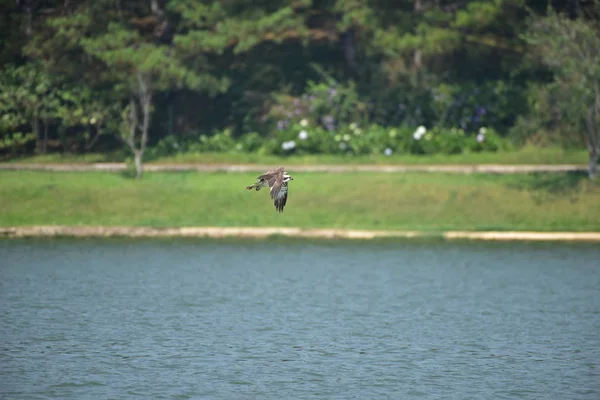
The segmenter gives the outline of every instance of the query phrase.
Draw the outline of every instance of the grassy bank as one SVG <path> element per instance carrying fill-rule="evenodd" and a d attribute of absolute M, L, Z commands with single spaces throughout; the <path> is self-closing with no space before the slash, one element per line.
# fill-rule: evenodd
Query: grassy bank
<path fill-rule="evenodd" d="M 501 164 L 505 165 L 516 164 L 578 164 L 585 165 L 587 161 L 587 153 L 583 150 L 571 150 L 567 151 L 559 148 L 540 148 L 526 147 L 515 151 L 493 153 L 489 152 L 453 155 L 394 155 L 387 157 L 382 155 L 372 156 L 313 155 L 284 157 L 251 153 L 186 153 L 173 156 L 155 158 L 146 160 L 151 164 L 169 164 L 192 163 L 215 164 L 256 164 L 293 165 L 336 164 L 482 164 Z M 121 162 L 126 159 L 126 153 L 76 155 L 72 154 L 54 154 L 19 158 L 9 161 L 19 163 L 49 163 L 53 164 L 76 163 Z"/>
<path fill-rule="evenodd" d="M 139 182 L 122 175 L 97 172 L 76 173 L 15 171 L 0 171 L 0 226 L 75 225 L 172 227 L 187 226 L 239 226 L 419 230 L 430 231 L 465 230 L 600 231 L 600 184 L 588 181 L 584 174 L 460 175 L 429 173 L 387 174 L 383 173 L 353 173 L 335 174 L 313 173 L 293 174 L 295 178 L 291 185 L 288 204 L 283 214 L 276 213 L 267 191 L 247 192 L 243 186 L 253 183 L 256 174 L 196 173 L 149 173 Z"/>

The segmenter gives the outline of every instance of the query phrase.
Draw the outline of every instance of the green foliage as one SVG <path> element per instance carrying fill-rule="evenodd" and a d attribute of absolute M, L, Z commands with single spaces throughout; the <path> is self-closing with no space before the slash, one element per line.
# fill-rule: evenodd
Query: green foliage
<path fill-rule="evenodd" d="M 122 74 L 121 78 L 131 81 L 131 85 L 136 86 L 135 73 L 139 72 L 149 75 L 152 83 L 153 90 L 165 90 L 172 87 L 187 87 L 197 89 L 208 89 L 216 93 L 226 88 L 227 82 L 216 79 L 209 75 L 204 75 L 196 73 L 182 64 L 174 51 L 168 46 L 146 41 L 137 31 L 128 28 L 122 24 L 115 22 L 110 22 L 104 34 L 88 38 L 82 38 L 81 43 L 82 47 L 88 54 L 92 55 L 105 62 L 107 66 Z"/>
<path fill-rule="evenodd" d="M 523 36 L 526 41 L 536 47 L 545 63 L 556 71 L 557 76 L 561 79 L 569 81 L 580 94 L 588 93 L 590 88 L 600 77 L 600 64 L 598 60 L 600 56 L 597 51 L 600 45 L 600 35 L 597 22 L 590 22 L 579 20 L 572 20 L 562 14 L 558 13 L 550 8 L 546 17 L 532 17 L 529 30 Z"/>
<path fill-rule="evenodd" d="M 156 159 L 156 158 L 168 156 L 187 151 L 188 149 L 184 144 L 180 144 L 180 142 L 176 136 L 172 135 L 168 135 L 162 139 L 154 146 L 148 149 L 147 154 L 147 159 Z"/>
<path fill-rule="evenodd" d="M 149 138 L 135 137 L 132 144 L 153 143 L 156 154 L 189 151 L 261 152 L 265 154 L 381 154 L 388 149 L 395 154 L 452 154 L 477 151 L 484 145 L 471 145 L 482 126 L 503 136 L 512 129 L 513 135 L 544 138 L 521 142 L 543 143 L 556 129 L 579 133 L 586 125 L 574 99 L 590 102 L 592 83 L 597 81 L 599 61 L 591 57 L 581 60 L 580 53 L 597 55 L 594 18 L 581 19 L 572 25 L 549 12 L 546 20 L 526 19 L 528 7 L 543 12 L 537 0 L 398 1 L 394 2 L 349 0 L 316 2 L 308 0 L 221 1 L 171 0 L 166 2 L 97 0 L 65 1 L 51 0 L 39 2 L 2 3 L 1 31 L 7 38 L 0 46 L 5 68 L 0 73 L 1 132 L 33 132 L 41 120 L 52 138 L 66 143 L 78 143 L 80 150 L 91 147 L 99 136 L 108 134 L 128 138 L 132 131 L 146 130 Z M 410 141 L 416 126 L 426 126 L 433 138 L 420 142 Z M 560 108 L 560 119 L 541 109 L 543 103 Z M 543 70 L 531 55 L 535 51 L 552 73 Z M 140 77 L 146 90 L 146 105 L 142 105 Z M 137 125 L 131 120 L 132 99 L 137 111 Z M 294 149 L 283 149 L 282 142 L 296 141 Z M 298 140 L 298 133 L 307 127 L 308 139 Z M 579 2 L 583 10 L 595 7 L 593 2 Z M 568 1 L 557 1 L 553 4 L 566 10 Z M 452 135 L 452 128 L 463 129 L 464 135 Z M 543 99 L 536 99 L 532 87 L 538 88 Z M 359 135 L 350 127 L 353 123 L 363 132 Z M 399 133 L 393 140 L 388 133 L 393 129 Z M 546 85 L 556 73 L 555 86 Z M 307 119 L 309 127 L 298 125 Z"/>
<path fill-rule="evenodd" d="M 355 85 L 351 82 L 346 85 L 341 85 L 331 78 L 326 82 L 320 82 L 308 81 L 306 92 L 299 96 L 292 96 L 283 94 L 275 95 L 275 102 L 268 113 L 269 121 L 273 127 L 282 130 L 291 125 L 297 124 L 302 120 L 309 120 L 329 131 L 336 131 L 336 127 L 354 122 L 359 122 L 363 123 L 368 121 L 366 104 L 360 100 Z"/>
<path fill-rule="evenodd" d="M 229 130 L 224 130 L 226 131 L 216 133 L 211 136 L 204 135 L 200 135 L 198 144 L 190 146 L 190 150 L 195 151 L 212 151 L 221 152 L 230 151 L 235 148 L 235 143 L 233 139 Z"/>
<path fill-rule="evenodd" d="M 0 75 L 1 86 L 0 93 L 0 107 L 3 111 L 0 121 L 0 132 L 8 132 L 20 128 L 34 130 L 36 119 L 43 120 L 47 123 L 54 123 L 59 126 L 58 138 L 65 141 L 69 138 L 67 132 L 71 127 L 80 131 L 76 139 L 87 143 L 94 137 L 105 132 L 116 133 L 120 104 L 110 99 L 112 92 L 93 91 L 90 87 L 84 85 L 70 86 L 64 83 L 58 76 L 45 72 L 42 65 L 34 63 L 30 63 L 19 67 L 8 65 Z M 36 139 L 36 132 L 32 132 L 33 138 Z"/>
<path fill-rule="evenodd" d="M 435 117 L 436 124 L 440 126 L 458 126 L 469 132 L 477 132 L 480 127 L 499 126 L 509 126 L 513 124 L 515 116 L 519 114 L 523 107 L 522 91 L 512 85 L 507 84 L 503 81 L 491 81 L 481 85 L 455 85 L 442 84 L 432 89 L 433 96 L 432 107 Z"/>
<path fill-rule="evenodd" d="M 265 141 L 263 137 L 255 132 L 248 133 L 236 139 L 233 138 L 230 130 L 227 129 L 221 132 L 216 132 L 211 135 L 202 134 L 196 137 L 192 137 L 180 138 L 174 135 L 169 135 L 160 140 L 157 144 L 148 150 L 148 158 L 152 159 L 179 154 L 192 153 L 221 152 L 242 152 L 247 153 L 256 152 L 263 148 Z"/>
<path fill-rule="evenodd" d="M 235 150 L 241 152 L 256 152 L 260 150 L 262 146 L 263 140 L 262 136 L 256 132 L 251 132 L 246 134 L 245 134 L 237 140 L 237 142 L 235 146 Z"/>
<path fill-rule="evenodd" d="M 530 28 L 523 37 L 529 43 L 538 51 L 545 65 L 552 69 L 555 74 L 554 81 L 550 88 L 552 96 L 557 105 L 561 116 L 571 123 L 574 133 L 581 137 L 590 154 L 589 165 L 589 174 L 592 178 L 596 173 L 598 159 L 600 156 L 600 20 L 573 20 L 562 14 L 558 13 L 554 9 L 549 9 L 546 17 L 535 16 L 531 18 Z M 600 4 L 595 3 L 596 9 L 600 12 Z"/>
<path fill-rule="evenodd" d="M 512 4 L 523 4 L 524 2 L 518 0 L 514 1 L 494 0 L 492 1 L 475 1 L 471 2 L 463 9 L 456 13 L 456 18 L 452 25 L 456 28 L 463 29 L 482 30 L 483 27 L 486 27 L 492 24 L 501 17 L 503 11 L 502 8 Z"/>
<path fill-rule="evenodd" d="M 297 8 L 309 5 L 308 1 L 298 1 L 291 5 L 287 2 L 281 1 L 274 1 L 271 7 L 235 4 L 236 2 L 206 4 L 190 0 L 172 0 L 168 6 L 170 11 L 177 15 L 182 19 L 180 23 L 181 33 L 174 38 L 174 43 L 182 49 L 190 53 L 197 55 L 207 52 L 221 54 L 229 47 L 236 54 L 246 52 L 266 40 L 279 43 L 291 36 L 297 39 L 308 38 L 308 29 L 304 23 L 304 16 L 296 12 Z"/>
<path fill-rule="evenodd" d="M 524 94 L 527 102 L 526 107 L 529 111 L 527 115 L 520 115 L 515 123 L 511 128 L 509 135 L 514 142 L 520 145 L 528 144 L 539 147 L 543 147 L 555 145 L 560 145 L 567 148 L 578 147 L 580 144 L 577 136 L 573 135 L 573 127 L 571 123 L 563 117 L 558 103 L 555 97 L 555 90 L 549 85 L 530 84 Z"/>
<path fill-rule="evenodd" d="M 306 118 L 277 131 L 275 137 L 265 138 L 254 132 L 233 138 L 229 130 L 214 133 L 210 136 L 203 134 L 196 139 L 187 138 L 183 140 L 173 136 L 166 136 L 147 152 L 152 159 L 178 154 L 201 152 L 228 152 L 251 153 L 256 152 L 260 154 L 286 156 L 301 155 L 333 154 L 350 156 L 373 155 L 382 155 L 386 156 L 408 154 L 418 155 L 455 154 L 466 154 L 474 152 L 491 152 L 512 150 L 512 146 L 509 141 L 501 137 L 491 128 L 481 127 L 477 134 L 469 134 L 459 128 L 446 129 L 435 127 L 429 130 L 422 126 L 415 129 L 404 127 L 384 127 L 377 125 L 372 125 L 362 128 L 356 122 L 339 126 L 337 130 L 328 130 L 319 124 L 314 125 Z"/>
<path fill-rule="evenodd" d="M 0 153 L 10 153 L 11 155 L 15 155 L 23 152 L 24 147 L 29 143 L 35 141 L 35 135 L 31 133 L 27 134 L 20 132 L 15 132 L 13 133 L 5 133 L 0 136 Z"/>
<path fill-rule="evenodd" d="M 52 76 L 42 72 L 40 64 L 34 63 L 29 63 L 19 67 L 7 64 L 0 75 L 0 107 L 3 111 L 2 123 L 8 128 L 18 126 L 29 122 L 36 116 L 52 116 L 56 111 L 59 104 L 57 103 L 58 91 Z"/>

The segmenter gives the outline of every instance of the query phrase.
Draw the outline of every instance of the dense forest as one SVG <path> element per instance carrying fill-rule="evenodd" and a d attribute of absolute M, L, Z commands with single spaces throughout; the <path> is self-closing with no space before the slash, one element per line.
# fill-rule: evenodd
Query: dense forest
<path fill-rule="evenodd" d="M 274 153 L 300 149 L 307 152 L 432 151 L 461 152 L 463 147 L 452 135 L 473 139 L 473 147 L 532 144 L 537 145 L 587 146 L 595 169 L 600 138 L 600 2 L 593 0 L 261 0 L 0 0 L 0 152 L 5 156 L 52 152 L 108 152 L 120 147 L 130 150 L 140 164 L 147 149 L 199 149 L 209 151 L 267 151 Z M 448 133 L 447 138 L 429 147 L 409 142 L 435 130 Z M 343 137 L 363 132 L 370 138 L 351 142 Z M 306 139 L 308 126 L 313 140 L 297 147 L 292 138 Z M 402 145 L 390 142 L 397 135 L 407 138 Z M 482 134 L 495 139 L 484 142 Z"/>

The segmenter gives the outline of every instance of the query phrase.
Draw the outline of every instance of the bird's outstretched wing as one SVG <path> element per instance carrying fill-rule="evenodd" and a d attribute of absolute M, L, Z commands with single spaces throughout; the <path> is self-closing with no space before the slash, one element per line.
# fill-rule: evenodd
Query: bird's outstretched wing
<path fill-rule="evenodd" d="M 274 197 L 273 192 L 271 196 L 274 200 L 274 203 L 275 207 L 278 212 L 282 212 L 287 201 L 288 193 L 288 186 L 287 181 L 280 186 L 280 188 L 275 196 Z"/>
<path fill-rule="evenodd" d="M 279 169 L 269 171 L 262 175 L 261 175 L 256 179 L 261 180 L 265 180 L 269 183 L 271 198 L 275 199 L 283 183 L 283 178 L 285 170 L 284 167 L 277 168 Z"/>
<path fill-rule="evenodd" d="M 268 171 L 265 173 L 257 177 L 259 178 L 256 179 L 260 180 L 264 179 L 268 181 L 271 187 L 274 183 L 275 179 L 279 176 L 283 177 L 285 171 L 284 167 L 280 167 L 280 168 L 273 170 Z"/>
<path fill-rule="evenodd" d="M 283 184 L 283 172 L 282 174 L 274 176 L 270 181 L 269 179 L 270 192 L 271 198 L 274 199 L 278 197 L 278 195 L 282 188 Z"/>

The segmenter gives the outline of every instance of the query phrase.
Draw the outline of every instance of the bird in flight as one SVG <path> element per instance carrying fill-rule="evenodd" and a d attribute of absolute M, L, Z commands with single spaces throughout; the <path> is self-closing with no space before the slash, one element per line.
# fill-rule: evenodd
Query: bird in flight
<path fill-rule="evenodd" d="M 246 187 L 246 190 L 250 190 L 254 189 L 257 191 L 263 187 L 270 186 L 270 196 L 274 201 L 275 208 L 278 212 L 282 212 L 287 200 L 288 194 L 288 182 L 294 179 L 286 172 L 284 166 L 277 169 L 268 171 L 257 178 L 257 182 L 254 184 Z"/>

